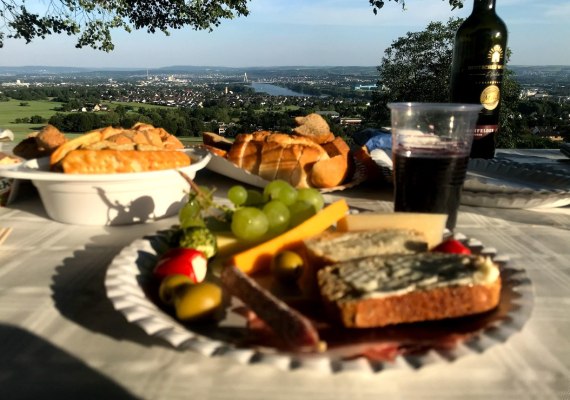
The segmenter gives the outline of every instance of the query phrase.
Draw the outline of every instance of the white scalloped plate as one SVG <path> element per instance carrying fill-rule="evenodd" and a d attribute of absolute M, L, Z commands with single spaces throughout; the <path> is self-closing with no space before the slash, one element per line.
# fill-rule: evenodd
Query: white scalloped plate
<path fill-rule="evenodd" d="M 481 353 L 493 345 L 504 342 L 513 334 L 520 331 L 530 316 L 533 305 L 532 285 L 524 270 L 507 267 L 508 258 L 496 256 L 496 249 L 484 247 L 479 241 L 457 234 L 456 238 L 467 244 L 474 252 L 490 255 L 500 266 L 503 285 L 500 305 L 494 310 L 483 315 L 445 321 L 371 330 L 342 330 L 345 337 L 350 337 L 350 341 L 337 346 L 330 342 L 328 351 L 316 354 L 296 353 L 265 345 L 258 345 L 253 342 L 242 315 L 238 311 L 240 302 L 233 298 L 220 323 L 205 325 L 185 325 L 176 320 L 169 311 L 161 308 L 156 300 L 156 288 L 151 274 L 159 255 L 168 248 L 165 232 L 160 232 L 155 235 L 137 240 L 122 250 L 109 265 L 105 281 L 107 295 L 114 307 L 130 322 L 138 326 L 151 336 L 159 337 L 177 349 L 190 349 L 206 356 L 216 356 L 228 358 L 242 364 L 267 364 L 284 370 L 295 369 L 305 369 L 330 373 L 345 371 L 377 372 L 390 369 L 416 369 L 435 363 L 447 363 L 470 354 Z M 366 358 L 363 353 L 375 355 Z M 437 347 L 432 346 L 435 340 Z"/>
<path fill-rule="evenodd" d="M 473 159 L 469 161 L 468 172 L 461 196 L 461 203 L 467 205 L 502 208 L 549 208 L 562 207 L 570 204 L 570 175 L 545 165 L 529 164 L 503 160 L 495 160 Z"/>

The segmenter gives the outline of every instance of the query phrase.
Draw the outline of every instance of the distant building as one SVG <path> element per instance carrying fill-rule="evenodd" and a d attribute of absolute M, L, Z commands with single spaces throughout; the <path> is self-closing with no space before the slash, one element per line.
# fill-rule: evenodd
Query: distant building
<path fill-rule="evenodd" d="M 359 125 L 362 123 L 362 119 L 360 118 L 341 118 L 340 120 L 340 124 L 343 125 Z"/>
<path fill-rule="evenodd" d="M 332 119 L 337 119 L 341 116 L 340 115 L 338 112 L 334 111 L 316 111 L 316 114 L 320 114 L 319 115 L 328 117 Z"/>
<path fill-rule="evenodd" d="M 354 88 L 354 90 L 361 91 L 359 90 L 367 91 L 374 90 L 378 87 L 377 86 L 376 84 L 364 85 L 360 84 L 362 85 L 356 85 Z"/>
<path fill-rule="evenodd" d="M 9 87 L 29 87 L 30 85 L 30 83 L 23 82 L 18 79 L 16 82 L 6 82 L 2 83 L 2 86 Z"/>

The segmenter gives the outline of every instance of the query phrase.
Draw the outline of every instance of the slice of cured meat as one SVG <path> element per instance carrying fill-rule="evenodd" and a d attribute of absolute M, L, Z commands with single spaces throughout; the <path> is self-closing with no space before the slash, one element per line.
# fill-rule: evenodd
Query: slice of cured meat
<path fill-rule="evenodd" d="M 238 298 L 272 329 L 287 345 L 298 350 L 318 350 L 322 347 L 317 330 L 308 318 L 292 308 L 256 283 L 253 279 L 234 266 L 226 266 L 223 271 L 221 277 L 222 282 L 227 291 Z"/>

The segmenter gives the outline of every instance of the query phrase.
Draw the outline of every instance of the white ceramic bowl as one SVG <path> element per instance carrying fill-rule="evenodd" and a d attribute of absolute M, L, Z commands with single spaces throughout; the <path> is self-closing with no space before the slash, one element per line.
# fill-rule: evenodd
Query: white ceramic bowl
<path fill-rule="evenodd" d="M 148 222 L 174 215 L 187 200 L 189 185 L 176 169 L 134 173 L 80 175 L 49 172 L 49 158 L 41 158 L 27 161 L 17 167 L 0 171 L 0 176 L 18 179 L 29 179 L 37 188 L 45 209 L 49 217 L 60 222 L 79 225 L 119 225 Z M 195 177 L 197 171 L 205 167 L 209 161 L 211 156 L 207 151 L 197 148 L 183 150 L 192 158 L 192 165 L 178 169 L 191 178 Z"/>

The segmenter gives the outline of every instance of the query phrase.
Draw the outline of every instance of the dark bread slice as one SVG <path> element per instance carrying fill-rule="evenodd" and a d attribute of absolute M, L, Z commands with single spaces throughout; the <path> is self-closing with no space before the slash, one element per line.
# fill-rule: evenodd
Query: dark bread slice
<path fill-rule="evenodd" d="M 211 132 L 203 132 L 202 134 L 203 144 L 225 151 L 229 151 L 234 142 L 218 134 Z"/>
<path fill-rule="evenodd" d="M 332 265 L 318 271 L 318 281 L 320 292 L 328 313 L 346 327 L 357 328 L 380 327 L 388 325 L 458 317 L 489 311 L 497 306 L 500 299 L 501 281 L 498 267 L 488 258 L 482 256 L 427 252 L 425 253 L 369 257 Z"/>

